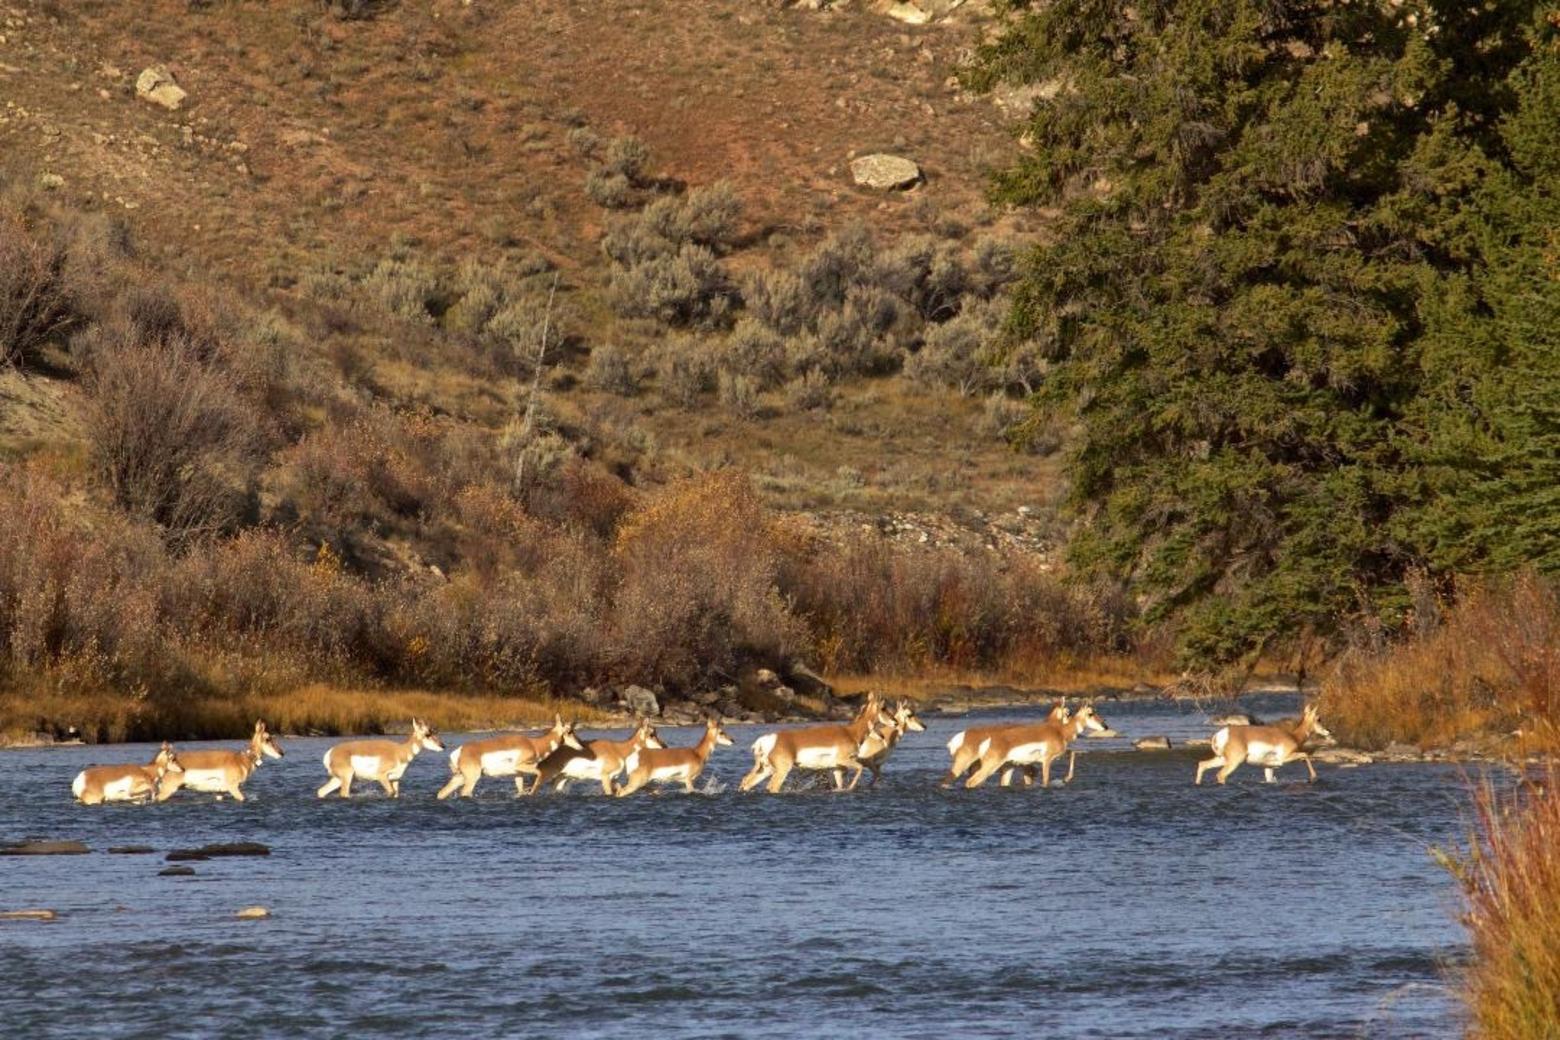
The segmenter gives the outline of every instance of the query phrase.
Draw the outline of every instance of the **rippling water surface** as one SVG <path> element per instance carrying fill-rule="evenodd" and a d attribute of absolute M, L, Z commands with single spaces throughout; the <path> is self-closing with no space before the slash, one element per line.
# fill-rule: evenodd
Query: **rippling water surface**
<path fill-rule="evenodd" d="M 1196 752 L 1134 753 L 1125 739 L 1081 741 L 1075 784 L 1060 790 L 939 790 L 947 738 L 970 720 L 938 719 L 902 744 L 878 788 L 840 795 L 817 789 L 779 797 L 735 792 L 760 727 L 730 727 L 738 746 L 717 751 L 699 794 L 607 799 L 580 783 L 570 793 L 517 801 L 508 781 L 484 780 L 474 801 L 437 803 L 432 794 L 449 774 L 445 756 L 422 754 L 408 771 L 399 803 L 363 783 L 354 801 L 315 801 L 327 740 L 297 739 L 249 781 L 245 805 L 184 792 L 161 806 L 76 807 L 68 794 L 72 775 L 88 762 L 147 761 L 149 747 L 64 748 L 0 753 L 0 838 L 79 838 L 95 852 L 75 857 L 0 857 L 0 909 L 42 905 L 61 912 L 55 923 L 0 922 L 0 1035 L 7 1037 L 452 1037 L 956 1037 L 1457 1036 L 1461 1026 L 1447 980 L 1463 951 L 1454 891 L 1425 848 L 1457 839 L 1466 813 L 1461 769 L 1435 765 L 1324 766 L 1314 787 L 1292 765 L 1274 786 L 1246 767 L 1223 789 L 1190 784 Z M 105 855 L 107 846 L 137 842 L 169 848 L 236 839 L 270 844 L 271 857 L 197 862 L 195 877 L 158 877 L 162 856 Z M 1102 705 L 1122 735 L 1207 736 L 1202 713 L 1170 705 Z M 269 921 L 236 922 L 234 910 L 253 903 L 272 908 Z M 692 743 L 694 732 L 671 730 L 669 743 Z"/>

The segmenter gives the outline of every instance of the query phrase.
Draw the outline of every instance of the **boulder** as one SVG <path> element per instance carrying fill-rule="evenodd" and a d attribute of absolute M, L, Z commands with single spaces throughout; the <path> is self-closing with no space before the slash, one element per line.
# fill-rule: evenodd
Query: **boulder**
<path fill-rule="evenodd" d="M 1312 761 L 1338 765 L 1356 765 L 1369 764 L 1375 761 L 1374 757 L 1370 754 L 1356 749 L 1341 747 L 1328 747 L 1311 752 Z"/>
<path fill-rule="evenodd" d="M 620 691 L 619 700 L 633 714 L 644 717 L 654 717 L 660 715 L 660 707 L 659 702 L 654 692 L 644 687 L 637 685 L 631 685 Z"/>
<path fill-rule="evenodd" d="M 876 153 L 856 158 L 850 162 L 850 168 L 854 184 L 879 190 L 896 190 L 910 188 L 921 181 L 922 173 L 918 165 L 910 159 L 883 153 Z"/>
<path fill-rule="evenodd" d="M 254 856 L 269 856 L 271 850 L 263 844 L 251 842 L 210 844 L 192 849 L 177 849 L 169 852 L 164 859 L 169 862 L 194 861 L 203 861 L 219 857 Z"/>
<path fill-rule="evenodd" d="M 136 79 L 135 89 L 138 97 L 170 110 L 178 110 L 188 95 L 176 82 L 166 66 L 154 65 L 143 70 Z"/>
<path fill-rule="evenodd" d="M 194 876 L 196 872 L 193 867 L 183 866 L 169 866 L 159 871 L 157 876 L 170 876 L 175 877 Z"/>
<path fill-rule="evenodd" d="M 128 855 L 150 854 L 156 851 L 153 847 L 145 845 L 125 845 L 111 847 L 107 850 L 109 854 Z"/>
<path fill-rule="evenodd" d="M 41 855 L 74 855 L 85 854 L 90 851 L 86 845 L 78 841 L 28 840 L 0 847 L 0 855 L 20 856 Z"/>
<path fill-rule="evenodd" d="M 772 696 L 778 699 L 788 705 L 794 704 L 796 700 L 796 691 L 790 687 L 785 685 L 778 685 L 766 691 Z"/>
<path fill-rule="evenodd" d="M 931 14 L 917 4 L 900 2 L 892 4 L 884 12 L 887 16 L 908 25 L 917 26 L 927 24 L 931 19 Z"/>
<path fill-rule="evenodd" d="M 787 669 L 789 685 L 803 695 L 827 700 L 834 695 L 834 687 L 802 661 L 792 661 Z"/>
<path fill-rule="evenodd" d="M 1168 750 L 1172 747 L 1168 737 L 1161 735 L 1141 738 L 1133 742 L 1133 747 L 1138 750 L 1144 751 Z"/>
<path fill-rule="evenodd" d="M 1255 718 L 1248 714 L 1236 712 L 1217 716 L 1210 720 L 1210 724 L 1217 727 L 1232 726 L 1247 726 L 1259 724 Z"/>
<path fill-rule="evenodd" d="M 752 674 L 752 681 L 757 687 L 765 689 L 780 685 L 781 680 L 777 673 L 767 668 L 759 668 Z"/>
<path fill-rule="evenodd" d="M 250 906 L 238 910 L 235 915 L 239 920 L 256 920 L 266 918 L 270 916 L 270 911 L 266 908 L 262 906 Z"/>

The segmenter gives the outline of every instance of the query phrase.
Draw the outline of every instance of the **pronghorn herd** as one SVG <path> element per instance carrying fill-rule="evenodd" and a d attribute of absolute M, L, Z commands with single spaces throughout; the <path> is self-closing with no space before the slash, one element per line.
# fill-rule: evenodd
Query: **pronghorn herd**
<path fill-rule="evenodd" d="M 627 739 L 580 741 L 573 724 L 558 716 L 550 728 L 537 735 L 501 735 L 464 744 L 449 754 L 450 778 L 436 798 L 470 797 L 481 777 L 514 777 L 517 796 L 535 796 L 545 784 L 561 791 L 573 778 L 599 783 L 607 796 L 626 797 L 648 785 L 678 785 L 690 793 L 716 748 L 733 744 L 718 719 L 708 718 L 701 739 L 692 747 L 667 747 L 649 720 L 641 720 Z M 835 790 L 853 790 L 866 770 L 875 786 L 887 759 L 907 733 L 926 730 L 910 705 L 902 700 L 890 709 L 878 693 L 870 693 L 850 722 L 779 730 L 759 737 L 752 746 L 754 764 L 739 784 L 745 792 L 766 781 L 767 792 L 778 793 L 794 769 L 831 774 Z M 115 801 L 165 801 L 181 788 L 244 799 L 242 785 L 266 757 L 281 759 L 284 752 L 260 721 L 243 750 L 177 751 L 165 741 L 150 764 L 90 766 L 75 777 L 71 792 L 84 805 Z M 947 744 L 952 764 L 940 784 L 946 788 L 962 777 L 965 788 L 977 788 L 1000 771 L 1002 786 L 1009 786 L 1016 772 L 1031 786 L 1038 770 L 1042 786 L 1050 786 L 1052 765 L 1066 752 L 1070 757 L 1064 783 L 1072 781 L 1075 756 L 1069 746 L 1086 731 L 1105 732 L 1109 729 L 1090 703 L 1072 712 L 1059 702 L 1041 722 L 973 727 L 956 733 Z M 1317 775 L 1304 746 L 1312 736 L 1332 736 L 1318 721 L 1316 705 L 1307 705 L 1298 721 L 1273 725 L 1224 725 L 1210 741 L 1211 757 L 1197 763 L 1194 784 L 1213 768 L 1221 785 L 1243 763 L 1262 767 L 1270 783 L 1276 769 L 1292 761 L 1304 762 L 1313 782 Z M 421 750 L 444 751 L 444 743 L 426 722 L 416 719 L 406 740 L 353 740 L 331 746 L 322 759 L 329 778 L 316 795 L 350 797 L 354 779 L 378 782 L 389 797 L 399 798 L 401 778 Z"/>

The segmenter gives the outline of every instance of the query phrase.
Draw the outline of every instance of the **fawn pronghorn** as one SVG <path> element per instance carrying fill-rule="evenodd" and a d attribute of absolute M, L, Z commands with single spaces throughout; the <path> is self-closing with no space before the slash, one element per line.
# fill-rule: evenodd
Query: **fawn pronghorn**
<path fill-rule="evenodd" d="M 978 759 L 982 743 L 986 738 L 1008 727 L 999 725 L 969 728 L 954 734 L 947 745 L 952 761 L 949 771 L 941 781 L 941 785 L 946 787 L 962 776 Z M 1060 724 L 1068 721 L 1069 713 L 1064 701 L 1058 701 L 1052 708 L 1045 719 L 1045 723 Z M 1011 768 L 1005 771 L 1001 781 L 1003 786 L 1007 786 L 1011 780 L 1013 772 Z M 1026 781 L 1032 782 L 1033 766 L 1025 767 Z"/>
<path fill-rule="evenodd" d="M 182 788 L 202 792 L 229 795 L 239 802 L 246 799 L 240 787 L 260 765 L 266 755 L 280 760 L 285 753 L 269 733 L 263 721 L 257 721 L 248 747 L 242 750 L 220 749 L 183 751 L 180 756 L 181 772 L 166 772 L 159 786 L 161 797 L 167 797 Z"/>
<path fill-rule="evenodd" d="M 746 792 L 768 777 L 767 791 L 777 793 L 793 768 L 833 772 L 836 790 L 844 787 L 843 770 L 854 769 L 852 787 L 866 766 L 857 756 L 859 747 L 876 726 L 892 724 L 892 717 L 885 713 L 879 695 L 873 691 L 851 723 L 780 731 L 762 736 L 753 744 L 754 766 L 741 782 L 740 789 Z"/>
<path fill-rule="evenodd" d="M 166 775 L 179 773 L 182 769 L 177 755 L 169 742 L 163 742 L 152 763 L 144 764 L 90 766 L 79 773 L 72 782 L 72 791 L 75 798 L 83 804 L 92 805 L 114 801 L 163 801 L 173 793 L 163 789 L 162 782 Z"/>
<path fill-rule="evenodd" d="M 1312 734 L 1331 738 L 1330 732 L 1318 721 L 1318 705 L 1310 704 L 1304 708 L 1301 718 L 1293 725 L 1225 726 L 1217 731 L 1211 741 L 1212 757 L 1198 763 L 1194 783 L 1199 784 L 1208 769 L 1219 768 L 1216 779 L 1220 785 L 1241 765 L 1247 762 L 1264 767 L 1266 782 L 1275 782 L 1275 769 L 1289 762 L 1298 760 L 1305 763 L 1312 783 L 1318 778 L 1308 753 L 1301 749 Z"/>
<path fill-rule="evenodd" d="M 1042 786 L 1049 786 L 1051 765 L 1086 728 L 1101 732 L 1108 728 L 1090 705 L 1085 704 L 1064 723 L 1044 722 L 1037 724 L 998 727 L 981 739 L 979 747 L 979 766 L 966 782 L 966 788 L 978 787 L 996 771 L 1008 765 L 1028 768 L 1038 764 L 1041 770 Z"/>
<path fill-rule="evenodd" d="M 515 777 L 516 795 L 527 794 L 525 777 L 538 775 L 540 763 L 561 747 L 584 750 L 575 733 L 573 723 L 565 721 L 557 714 L 553 726 L 539 735 L 505 734 L 465 744 L 455 749 L 450 756 L 451 778 L 438 793 L 438 799 L 446 799 L 459 788 L 462 797 L 470 797 L 482 776 Z"/>
<path fill-rule="evenodd" d="M 926 727 L 916 715 L 908 702 L 900 701 L 896 706 L 890 724 L 873 729 L 857 749 L 857 758 L 872 772 L 871 787 L 877 783 L 883 766 L 897 744 L 908 731 L 923 732 Z"/>
<path fill-rule="evenodd" d="M 555 790 L 562 792 L 570 779 L 593 780 L 600 783 L 606 795 L 615 793 L 617 776 L 624 771 L 626 761 L 635 752 L 647 749 L 663 749 L 667 746 L 661 741 L 655 728 L 648 719 L 642 719 L 629 738 L 622 740 L 599 739 L 586 742 L 582 751 L 562 745 L 539 762 L 536 783 L 536 789 L 556 779 Z"/>
<path fill-rule="evenodd" d="M 444 751 L 443 742 L 426 723 L 414 718 L 411 732 L 406 741 L 376 740 L 351 741 L 333 746 L 323 755 L 323 763 L 332 778 L 317 791 L 317 797 L 323 798 L 339 789 L 342 798 L 350 797 L 352 781 L 357 777 L 378 781 L 390 797 L 399 798 L 400 779 L 411 762 L 421 750 Z"/>
<path fill-rule="evenodd" d="M 716 746 L 729 746 L 733 743 L 715 716 L 706 719 L 705 734 L 693 748 L 680 748 L 640 749 L 630 753 L 625 764 L 627 771 L 626 782 L 615 793 L 620 797 L 630 795 L 648 783 L 667 784 L 682 782 L 685 792 L 692 793 L 697 780 Z"/>

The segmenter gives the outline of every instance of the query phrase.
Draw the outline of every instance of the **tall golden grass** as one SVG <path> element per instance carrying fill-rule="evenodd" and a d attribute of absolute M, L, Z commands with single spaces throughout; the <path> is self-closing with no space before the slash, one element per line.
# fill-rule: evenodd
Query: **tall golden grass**
<path fill-rule="evenodd" d="M 1553 581 L 1528 572 L 1507 578 L 1468 585 L 1455 602 L 1427 602 L 1425 610 L 1436 617 L 1419 617 L 1420 635 L 1398 642 L 1382 641 L 1349 649 L 1338 657 L 1322 687 L 1323 716 L 1340 740 L 1356 746 L 1375 749 L 1395 740 L 1425 747 L 1450 745 L 1461 740 L 1502 738 L 1516 732 L 1518 740 L 1506 742 L 1513 753 L 1560 750 L 1560 595 Z"/>
<path fill-rule="evenodd" d="M 1489 782 L 1481 786 L 1476 802 L 1477 833 L 1466 855 L 1442 857 L 1464 889 L 1474 957 L 1464 980 L 1464 994 L 1471 1016 L 1470 1036 L 1483 1040 L 1553 1040 L 1560 1035 L 1560 769 L 1551 767 L 1543 778 L 1523 784 L 1515 796 L 1500 796 Z"/>

